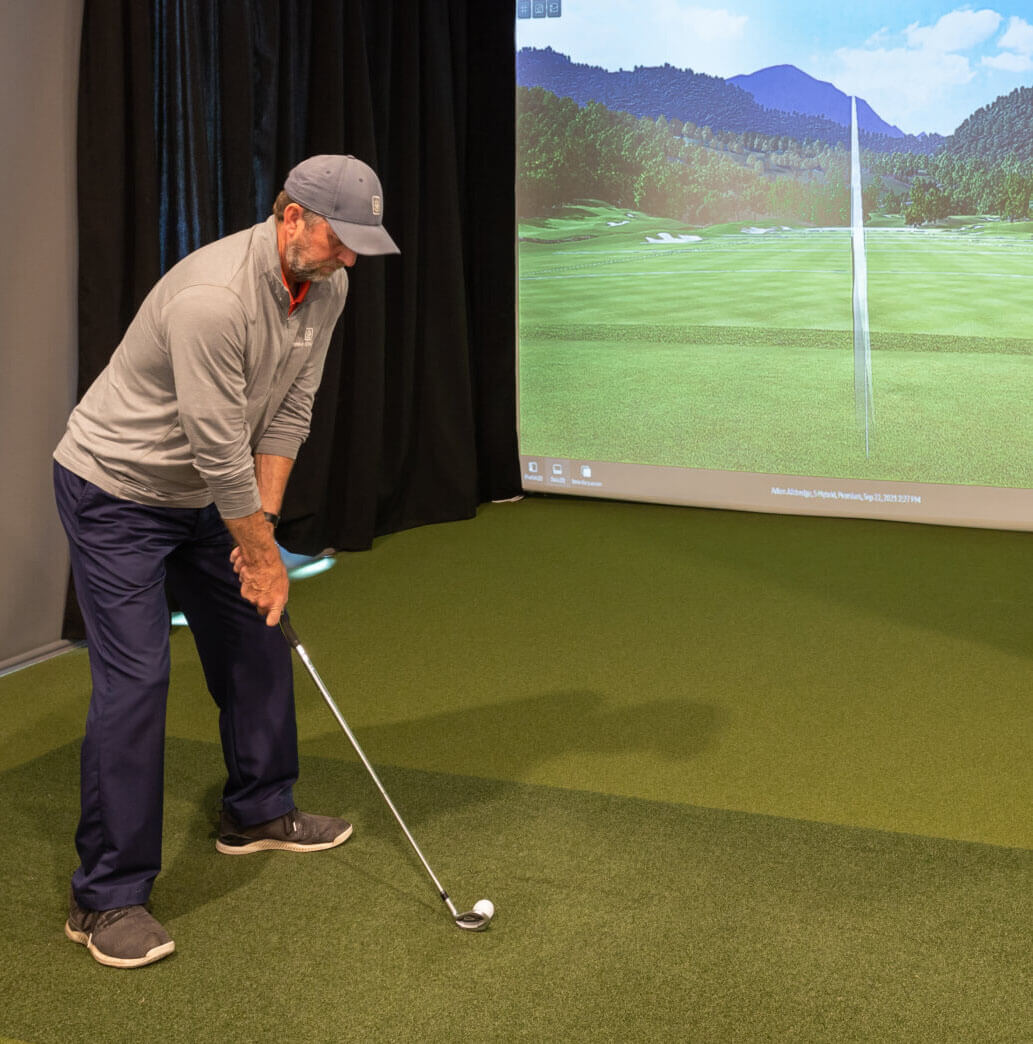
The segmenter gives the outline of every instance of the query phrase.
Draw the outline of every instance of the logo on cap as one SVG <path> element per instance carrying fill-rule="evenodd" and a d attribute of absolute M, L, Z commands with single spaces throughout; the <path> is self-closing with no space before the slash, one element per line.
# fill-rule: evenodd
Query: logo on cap
<path fill-rule="evenodd" d="M 372 211 L 375 216 L 379 217 L 382 213 L 382 198 L 378 195 L 372 195 L 371 197 Z"/>

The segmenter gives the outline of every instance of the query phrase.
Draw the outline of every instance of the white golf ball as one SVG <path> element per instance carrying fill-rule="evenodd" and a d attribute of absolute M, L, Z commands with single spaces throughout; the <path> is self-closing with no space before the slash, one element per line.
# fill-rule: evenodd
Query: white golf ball
<path fill-rule="evenodd" d="M 495 910 L 493 903 L 487 899 L 482 899 L 475 903 L 472 911 L 487 919 L 493 917 Z"/>

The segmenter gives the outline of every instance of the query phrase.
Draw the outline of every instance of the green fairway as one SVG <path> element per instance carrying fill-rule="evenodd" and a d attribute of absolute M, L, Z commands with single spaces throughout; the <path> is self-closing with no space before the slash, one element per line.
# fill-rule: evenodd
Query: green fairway
<path fill-rule="evenodd" d="M 556 218 L 520 226 L 520 412 L 522 451 L 534 455 L 771 473 L 1022 487 L 1033 486 L 1033 466 L 1025 449 L 1033 436 L 1028 400 L 1033 389 L 1033 342 L 1028 333 L 1027 304 L 1033 284 L 1033 244 L 1028 225 L 975 222 L 942 229 L 873 228 L 866 231 L 876 430 L 869 458 L 857 431 L 854 412 L 850 242 L 848 229 L 789 229 L 774 221 L 753 227 L 740 224 L 698 229 L 597 204 L 583 204 Z"/>

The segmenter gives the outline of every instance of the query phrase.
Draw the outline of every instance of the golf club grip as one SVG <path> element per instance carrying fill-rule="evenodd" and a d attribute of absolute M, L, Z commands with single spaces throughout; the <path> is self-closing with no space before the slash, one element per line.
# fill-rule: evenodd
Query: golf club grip
<path fill-rule="evenodd" d="M 281 630 L 291 647 L 297 649 L 300 645 L 300 640 L 293 628 L 286 610 L 284 610 L 279 621 Z"/>

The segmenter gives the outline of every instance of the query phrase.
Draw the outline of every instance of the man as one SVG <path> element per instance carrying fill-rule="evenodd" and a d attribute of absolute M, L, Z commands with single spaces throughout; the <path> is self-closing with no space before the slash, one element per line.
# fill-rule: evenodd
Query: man
<path fill-rule="evenodd" d="M 172 938 L 145 907 L 161 862 L 164 729 L 170 658 L 166 581 L 190 624 L 210 691 L 220 709 L 220 732 L 227 771 L 217 851 L 241 855 L 261 850 L 316 851 L 342 844 L 352 832 L 346 820 L 300 813 L 291 797 L 298 767 L 290 650 L 277 625 L 288 600 L 288 579 L 273 534 L 296 452 L 308 434 L 313 401 L 333 328 L 345 304 L 349 269 L 360 255 L 399 253 L 382 224 L 382 190 L 376 174 L 351 156 L 316 156 L 293 168 L 268 220 L 200 249 L 179 262 L 151 290 L 107 366 L 74 410 L 54 457 L 56 500 L 70 543 L 73 577 L 85 621 L 93 687 L 81 757 L 81 816 L 75 839 L 81 864 L 73 875 L 66 935 L 104 965 L 138 968 L 174 951 Z"/>

